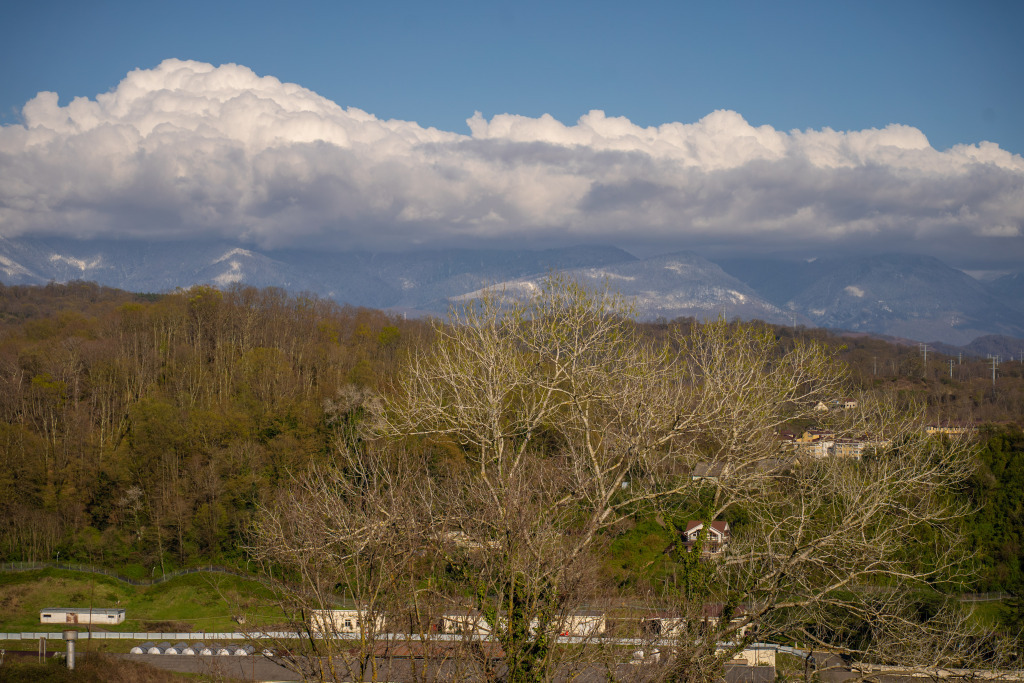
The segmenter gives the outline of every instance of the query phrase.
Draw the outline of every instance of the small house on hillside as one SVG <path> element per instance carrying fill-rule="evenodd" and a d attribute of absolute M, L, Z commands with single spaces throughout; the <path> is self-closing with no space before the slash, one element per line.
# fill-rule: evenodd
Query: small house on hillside
<path fill-rule="evenodd" d="M 692 520 L 687 523 L 684 533 L 684 546 L 688 551 L 693 549 L 700 540 L 701 546 L 701 552 L 702 556 L 717 555 L 725 550 L 731 537 L 731 533 L 728 522 L 720 520 L 712 521 L 705 529 L 705 524 L 698 520 Z"/>
<path fill-rule="evenodd" d="M 803 434 L 792 442 L 798 454 L 816 458 L 824 458 L 829 456 L 834 443 L 835 436 L 833 432 L 825 430 L 807 430 Z"/>
<path fill-rule="evenodd" d="M 814 406 L 814 411 L 819 412 L 828 412 L 831 410 L 849 410 L 857 407 L 857 401 L 849 398 L 843 398 L 841 399 L 835 399 L 828 402 L 820 401 Z"/>
<path fill-rule="evenodd" d="M 700 620 L 705 628 L 718 628 L 726 607 L 725 603 L 715 602 L 708 602 L 701 605 Z M 743 605 L 739 605 L 732 610 L 732 614 L 728 624 L 729 627 L 736 627 L 738 635 L 743 636 L 746 632 L 747 626 L 743 624 L 748 611 Z"/>
<path fill-rule="evenodd" d="M 931 436 L 938 435 L 949 435 L 954 436 L 967 434 L 973 431 L 973 427 L 967 424 L 949 423 L 939 423 L 937 424 L 931 424 L 926 426 L 926 434 Z"/>
<path fill-rule="evenodd" d="M 832 448 L 832 456 L 839 458 L 848 458 L 860 460 L 863 455 L 865 450 L 869 445 L 867 441 L 859 439 L 843 439 L 835 439 Z"/>
<path fill-rule="evenodd" d="M 728 473 L 728 464 L 724 462 L 699 462 L 694 465 L 691 474 L 691 481 L 706 481 L 715 482 L 725 477 Z"/>
<path fill-rule="evenodd" d="M 108 625 L 124 623 L 126 610 L 110 608 L 49 608 L 40 609 L 40 624 L 83 624 Z"/>

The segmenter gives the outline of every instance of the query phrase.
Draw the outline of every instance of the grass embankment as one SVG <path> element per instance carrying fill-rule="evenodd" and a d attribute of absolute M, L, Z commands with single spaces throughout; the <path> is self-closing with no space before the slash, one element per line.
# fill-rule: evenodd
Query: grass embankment
<path fill-rule="evenodd" d="M 126 610 L 126 622 L 116 625 L 103 625 L 102 630 L 124 632 L 183 632 L 196 631 L 223 632 L 240 630 L 233 618 L 241 614 L 252 615 L 257 606 L 270 604 L 271 595 L 267 588 L 255 581 L 222 574 L 192 574 L 172 579 L 157 585 L 136 587 L 106 576 L 59 570 L 45 570 L 0 574 L 0 632 L 60 632 L 65 627 L 61 624 L 39 624 L 39 613 L 44 607 L 121 608 Z M 260 617 L 274 619 L 275 615 L 260 609 Z M 86 625 L 77 625 L 78 630 L 87 630 Z M 10 646 L 20 641 L 6 641 Z"/>
<path fill-rule="evenodd" d="M 7 656 L 0 667 L 0 683 L 181 683 L 185 681 L 219 683 L 230 680 L 224 676 L 178 673 L 159 669 L 143 663 L 126 661 L 103 655 L 91 655 L 78 658 L 75 671 L 69 671 L 62 661 L 51 660 L 44 663 L 39 663 L 26 659 L 13 660 Z"/>

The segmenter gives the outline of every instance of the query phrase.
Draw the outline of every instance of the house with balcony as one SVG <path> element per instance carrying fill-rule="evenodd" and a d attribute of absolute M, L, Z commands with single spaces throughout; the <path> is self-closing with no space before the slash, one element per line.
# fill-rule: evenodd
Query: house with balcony
<path fill-rule="evenodd" d="M 709 557 L 716 556 L 724 552 L 731 538 L 731 533 L 728 522 L 720 520 L 713 521 L 708 524 L 698 520 L 692 520 L 687 522 L 684 534 L 684 546 L 687 551 L 694 550 L 699 544 L 701 556 Z"/>

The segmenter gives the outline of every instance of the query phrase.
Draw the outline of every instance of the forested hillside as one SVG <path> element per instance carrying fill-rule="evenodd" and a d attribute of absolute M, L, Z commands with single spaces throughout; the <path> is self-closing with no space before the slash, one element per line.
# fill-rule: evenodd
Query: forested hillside
<path fill-rule="evenodd" d="M 331 457 L 332 440 L 324 420 L 324 402 L 345 386 L 373 387 L 385 380 L 402 348 L 423 336 L 423 323 L 398 321 L 376 311 L 340 307 L 327 300 L 290 296 L 278 290 L 196 288 L 163 296 L 138 296 L 83 283 L 37 287 L 6 287 L 0 293 L 0 553 L 4 560 L 50 560 L 55 558 L 123 566 L 145 574 L 194 561 L 241 557 L 239 547 L 257 499 L 314 461 Z"/>
<path fill-rule="evenodd" d="M 1024 594 L 1024 504 L 1024 433 L 1018 425 L 1000 427 L 990 426 L 982 430 L 978 470 L 971 482 L 970 497 L 977 511 L 969 518 L 970 545 L 978 552 L 979 572 L 977 586 L 983 590 L 1008 590 L 1018 595 Z"/>
<path fill-rule="evenodd" d="M 430 325 L 276 290 L 195 288 L 166 295 L 135 295 L 83 282 L 41 287 L 3 287 L 0 296 L 0 559 L 37 561 L 57 559 L 116 566 L 127 572 L 150 574 L 198 562 L 245 563 L 244 546 L 257 503 L 315 463 L 332 461 L 343 421 L 328 421 L 328 409 L 356 389 L 385 390 L 405 351 L 430 342 Z M 854 383 L 866 390 L 893 390 L 903 401 L 927 403 L 934 421 L 1022 424 L 1024 383 L 1018 361 L 1001 363 L 994 390 L 987 361 L 929 354 L 927 368 L 920 349 L 862 337 L 840 337 L 824 331 L 777 327 L 781 349 L 810 338 L 835 347 L 850 366 Z M 985 449 L 970 495 L 978 511 L 967 521 L 983 564 L 974 589 L 1001 590 L 1020 583 L 1019 499 L 1016 482 L 1024 476 L 1024 443 L 1017 428 L 992 426 L 982 433 Z M 618 582 L 631 580 L 632 567 L 658 568 L 658 554 L 673 543 L 663 525 L 639 519 L 636 531 L 628 531 L 610 546 L 607 577 Z M 645 334 L 658 338 L 685 321 L 642 326 Z"/>

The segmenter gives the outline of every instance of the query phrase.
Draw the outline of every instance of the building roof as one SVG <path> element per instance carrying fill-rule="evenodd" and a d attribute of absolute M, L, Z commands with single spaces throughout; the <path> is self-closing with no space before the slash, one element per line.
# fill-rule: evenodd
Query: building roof
<path fill-rule="evenodd" d="M 125 609 L 121 608 L 108 608 L 86 607 L 48 607 L 40 609 L 40 613 L 75 613 L 79 614 L 83 613 L 102 614 L 121 614 L 125 613 Z"/>
<path fill-rule="evenodd" d="M 725 533 L 729 531 L 729 527 L 728 522 L 721 520 L 715 520 L 710 523 L 710 527 L 721 533 Z M 703 527 L 704 523 L 699 520 L 691 520 L 688 521 L 685 529 L 687 533 L 696 529 Z"/>
<path fill-rule="evenodd" d="M 691 476 L 695 478 L 715 478 L 723 476 L 727 468 L 727 464 L 723 462 L 699 462 L 694 465 Z"/>

